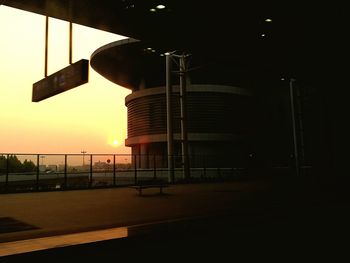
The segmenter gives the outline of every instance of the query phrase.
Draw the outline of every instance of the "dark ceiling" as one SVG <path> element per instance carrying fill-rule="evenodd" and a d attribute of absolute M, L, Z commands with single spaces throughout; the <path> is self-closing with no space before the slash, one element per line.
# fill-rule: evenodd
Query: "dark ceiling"
<path fill-rule="evenodd" d="M 248 73 L 258 76 L 317 78 L 320 72 L 331 64 L 335 56 L 341 56 L 344 44 L 342 40 L 345 23 L 345 7 L 328 4 L 324 1 L 320 1 L 316 4 L 312 4 L 307 1 L 288 1 L 250 1 L 219 1 L 159 0 L 155 1 L 135 0 L 117 0 L 113 1 L 99 0 L 6 0 L 4 4 L 13 7 L 65 20 L 141 40 L 153 47 L 168 50 L 179 50 L 216 60 L 224 60 L 246 69 Z M 155 8 L 158 4 L 162 4 L 166 7 L 162 9 Z M 271 23 L 265 20 L 272 19 Z"/>

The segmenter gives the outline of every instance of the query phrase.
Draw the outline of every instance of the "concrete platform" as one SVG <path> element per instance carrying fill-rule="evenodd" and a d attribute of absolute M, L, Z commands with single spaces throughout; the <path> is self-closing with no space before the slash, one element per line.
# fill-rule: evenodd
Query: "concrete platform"
<path fill-rule="evenodd" d="M 205 183 L 174 185 L 164 190 L 166 194 L 160 195 L 158 189 L 146 189 L 141 197 L 135 189 L 126 188 L 11 194 L 0 195 L 0 218 L 10 218 L 22 223 L 18 229 L 14 227 L 10 232 L 3 228 L 0 232 L 0 257 L 7 260 L 16 257 L 39 257 L 43 259 L 51 259 L 57 254 L 61 255 L 60 260 L 70 257 L 73 250 L 82 259 L 88 255 L 98 257 L 109 255 L 114 252 L 126 256 L 133 251 L 157 246 L 164 253 L 173 251 L 173 247 L 189 246 L 195 251 L 200 250 L 204 256 L 210 251 L 214 254 L 226 247 L 226 254 L 235 248 L 239 254 L 248 247 L 253 249 L 262 248 L 269 245 L 282 249 L 316 245 L 329 248 L 335 244 L 342 250 L 342 239 L 348 237 L 349 231 L 348 200 L 331 186 L 328 190 L 319 184 L 287 178 L 261 178 L 247 181 Z M 208 249 L 205 254 L 204 247 Z"/>

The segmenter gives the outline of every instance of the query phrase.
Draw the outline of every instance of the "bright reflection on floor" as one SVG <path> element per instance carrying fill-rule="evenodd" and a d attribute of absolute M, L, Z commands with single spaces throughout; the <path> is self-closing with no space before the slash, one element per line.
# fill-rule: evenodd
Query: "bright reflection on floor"
<path fill-rule="evenodd" d="M 60 235 L 56 236 L 42 238 L 32 239 L 10 242 L 1 243 L 0 250 L 0 256 L 5 256 L 12 255 L 29 252 L 43 250 L 53 248 L 63 247 L 81 244 L 85 244 L 95 242 L 128 237 L 128 227 L 120 227 L 118 228 L 113 228 L 105 230 L 92 231 L 73 234 Z"/>

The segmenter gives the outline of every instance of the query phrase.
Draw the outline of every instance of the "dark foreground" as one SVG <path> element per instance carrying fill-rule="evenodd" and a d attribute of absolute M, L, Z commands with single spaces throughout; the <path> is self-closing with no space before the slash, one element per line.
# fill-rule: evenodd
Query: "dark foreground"
<path fill-rule="evenodd" d="M 64 247 L 8 256 L 0 258 L 0 262 L 68 262 L 83 261 L 102 262 L 134 262 L 143 260 L 149 262 L 196 262 L 200 261 L 213 262 L 258 261 L 275 260 L 279 262 L 294 261 L 304 261 L 313 262 L 321 260 L 331 262 L 349 261 L 349 226 L 350 222 L 347 185 L 329 183 L 328 185 L 303 182 L 288 182 L 288 187 L 283 186 L 287 181 L 274 181 L 269 191 L 262 193 L 249 193 L 256 198 L 237 200 L 235 206 L 228 204 L 226 210 L 219 213 L 173 221 L 135 226 L 128 228 L 128 237 L 124 238 L 79 245 Z"/>
<path fill-rule="evenodd" d="M 196 262 L 200 261 L 231 262 L 242 259 L 251 261 L 272 259 L 284 262 L 290 260 L 298 260 L 314 262 L 316 260 L 328 260 L 332 262 L 348 259 L 348 236 L 349 232 L 345 232 L 340 225 L 329 226 L 316 223 L 314 226 L 295 224 L 291 222 L 263 222 L 265 219 L 261 218 L 261 222 L 245 222 L 253 219 L 249 216 L 238 218 L 232 216 L 204 219 L 173 224 L 166 224 L 153 226 L 148 229 L 137 229 L 140 233 L 136 236 L 126 238 L 46 250 L 1 258 L 1 262 L 48 262 L 109 262 L 113 261 L 134 262 L 140 261 L 155 262 Z M 236 220 L 241 221 L 235 226 L 231 225 Z"/>

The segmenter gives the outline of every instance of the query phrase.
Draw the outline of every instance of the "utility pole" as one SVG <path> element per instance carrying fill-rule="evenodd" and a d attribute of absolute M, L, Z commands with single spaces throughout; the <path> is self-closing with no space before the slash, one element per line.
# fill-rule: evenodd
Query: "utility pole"
<path fill-rule="evenodd" d="M 181 136 L 182 156 L 183 178 L 185 180 L 189 179 L 190 175 L 188 155 L 188 144 L 187 121 L 187 112 L 186 79 L 187 72 L 186 59 L 187 55 L 183 54 L 179 57 L 179 67 L 180 83 L 180 100 L 181 122 Z"/>

